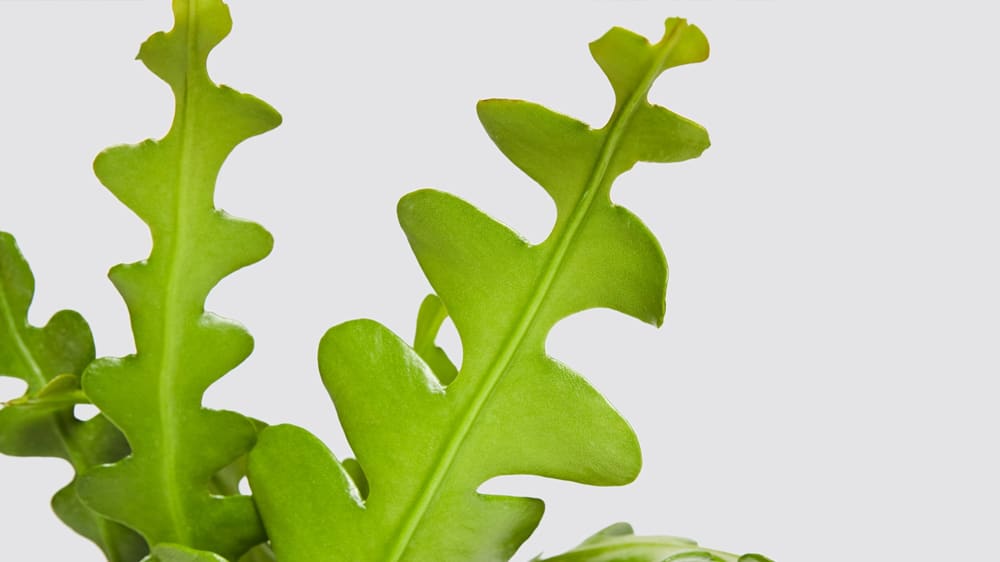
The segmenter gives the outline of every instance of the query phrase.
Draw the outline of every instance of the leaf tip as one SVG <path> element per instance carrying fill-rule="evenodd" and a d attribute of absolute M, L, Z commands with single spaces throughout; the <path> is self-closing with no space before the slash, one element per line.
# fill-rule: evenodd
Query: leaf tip
<path fill-rule="evenodd" d="M 440 192 L 431 188 L 422 188 L 409 193 L 400 198 L 397 204 L 397 217 L 401 225 L 405 230 L 407 222 L 413 217 L 416 210 L 426 198 Z"/>
<path fill-rule="evenodd" d="M 657 47 L 664 46 L 669 43 L 671 44 L 671 52 L 662 68 L 664 69 L 685 64 L 698 63 L 707 60 L 710 54 L 710 46 L 706 36 L 698 26 L 689 23 L 683 18 L 672 17 L 667 19 L 664 24 L 665 28 L 664 35 Z"/>
<path fill-rule="evenodd" d="M 483 113 L 489 111 L 489 109 L 500 100 L 497 98 L 488 98 L 479 100 L 476 104 L 477 115 L 482 119 Z"/>

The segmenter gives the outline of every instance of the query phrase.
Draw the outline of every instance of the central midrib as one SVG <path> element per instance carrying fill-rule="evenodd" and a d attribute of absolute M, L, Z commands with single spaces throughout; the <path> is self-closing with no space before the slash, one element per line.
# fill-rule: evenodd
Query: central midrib
<path fill-rule="evenodd" d="M 183 308 L 182 304 L 184 260 L 188 250 L 187 229 L 187 188 L 195 184 L 195 175 L 189 162 L 194 134 L 194 119 L 190 114 L 192 93 L 191 80 L 195 73 L 193 61 L 197 58 L 196 48 L 197 0 L 188 0 L 187 13 L 185 22 L 187 63 L 181 100 L 178 110 L 180 146 L 174 215 L 175 227 L 167 265 L 167 284 L 164 296 L 164 328 L 161 348 L 163 355 L 160 359 L 160 374 L 158 387 L 163 459 L 162 483 L 168 511 L 175 535 L 172 539 L 187 545 L 192 542 L 177 482 L 177 439 L 179 434 L 176 417 L 175 383 L 178 376 L 178 360 L 183 340 Z"/>
<path fill-rule="evenodd" d="M 33 386 L 40 390 L 49 382 L 37 360 L 20 333 L 18 323 L 15 319 L 5 289 L 0 285 L 0 311 L 8 328 L 17 350 L 28 369 L 33 385 L 29 381 L 29 389 Z M 88 466 L 83 452 L 79 451 L 69 437 L 67 429 L 55 417 L 49 420 L 51 427 L 58 437 L 76 473 L 82 473 Z"/>
<path fill-rule="evenodd" d="M 683 25 L 676 25 L 662 41 L 662 45 L 639 86 L 622 107 L 613 117 L 599 155 L 582 196 L 573 213 L 567 226 L 556 241 L 556 248 L 547 263 L 540 279 L 533 292 L 525 313 L 507 338 L 492 366 L 477 389 L 470 406 L 447 442 L 441 460 L 423 487 L 423 491 L 409 517 L 404 520 L 386 558 L 386 562 L 398 562 L 408 546 L 421 520 L 440 489 L 466 438 L 501 377 L 506 371 L 533 323 L 565 259 L 568 250 L 591 209 L 597 193 L 607 180 L 607 171 L 618 148 L 620 139 L 637 106 L 644 101 L 646 94 L 678 39 Z"/>
<path fill-rule="evenodd" d="M 21 336 L 18 323 L 14 318 L 7 296 L 5 288 L 0 285 L 0 311 L 3 315 L 4 320 L 18 352 L 28 367 L 34 384 L 40 390 L 47 382 L 41 368 Z"/>

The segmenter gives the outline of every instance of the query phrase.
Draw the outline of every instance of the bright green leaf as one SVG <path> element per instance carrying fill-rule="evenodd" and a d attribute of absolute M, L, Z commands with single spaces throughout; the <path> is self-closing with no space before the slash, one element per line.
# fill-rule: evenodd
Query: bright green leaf
<path fill-rule="evenodd" d="M 10 455 L 58 457 L 71 462 L 77 477 L 53 496 L 52 507 L 61 520 L 74 530 L 97 544 L 111 561 L 133 562 L 145 555 L 147 549 L 143 540 L 132 531 L 97 514 L 80 501 L 77 485 L 79 475 L 93 466 L 119 460 L 128 453 L 128 446 L 119 431 L 100 415 L 85 422 L 73 417 L 74 404 L 86 401 L 79 396 L 79 374 L 94 358 L 94 343 L 88 326 L 81 316 L 71 311 L 59 311 L 44 328 L 36 328 L 28 323 L 28 312 L 34 292 L 34 279 L 12 236 L 0 231 L 0 375 L 18 378 L 27 382 L 27 390 L 22 397 L 8 402 L 0 411 L 0 452 Z"/>
<path fill-rule="evenodd" d="M 452 382 L 458 373 L 458 369 L 443 349 L 436 345 L 436 339 L 441 326 L 448 314 L 441 300 L 435 295 L 431 294 L 426 297 L 421 304 L 418 315 L 414 339 L 413 348 L 417 353 L 428 365 L 436 375 L 441 384 L 447 385 Z"/>
<path fill-rule="evenodd" d="M 239 493 L 239 484 L 247 476 L 247 471 L 248 455 L 242 455 L 231 463 L 215 473 L 209 483 L 210 492 L 216 495 L 234 495 Z M 267 426 L 267 424 L 259 420 L 249 418 L 257 433 Z"/>
<path fill-rule="evenodd" d="M 214 207 L 215 180 L 226 157 L 240 142 L 278 126 L 281 117 L 263 101 L 211 82 L 206 63 L 210 50 L 231 31 L 229 8 L 219 0 L 173 0 L 174 28 L 154 35 L 143 44 L 138 58 L 169 85 L 175 97 L 175 116 L 168 134 L 160 140 L 108 149 L 98 156 L 93 166 L 101 182 L 149 226 L 154 243 L 150 257 L 142 262 L 116 266 L 109 275 L 128 305 L 137 352 L 131 356 L 96 360 L 85 372 L 82 386 L 89 397 L 125 434 L 133 450 L 127 460 L 89 472 L 80 484 L 81 494 L 89 506 L 138 530 L 150 544 L 172 543 L 219 554 L 232 561 L 265 538 L 251 498 L 238 495 L 220 496 L 210 493 L 209 484 L 215 474 L 247 452 L 256 440 L 254 423 L 237 413 L 209 410 L 200 406 L 205 389 L 249 356 L 254 341 L 242 327 L 204 311 L 204 302 L 212 287 L 229 274 L 266 256 L 272 248 L 272 237 L 259 225 L 230 217 Z"/>
<path fill-rule="evenodd" d="M 250 460 L 250 481 L 276 553 L 283 562 L 330 561 L 491 561 L 508 559 L 537 525 L 544 505 L 537 499 L 478 494 L 476 489 L 490 477 L 512 474 L 532 474 L 596 485 L 622 485 L 636 478 L 642 460 L 633 430 L 584 379 L 544 353 L 550 327 L 570 314 L 597 307 L 611 308 L 657 325 L 663 320 L 667 267 L 658 242 L 634 215 L 610 201 L 613 179 L 640 161 L 671 162 L 698 156 L 710 144 L 703 128 L 645 100 L 652 82 L 666 68 L 704 59 L 708 46 L 699 29 L 672 18 L 661 41 L 654 45 L 624 29 L 613 29 L 591 46 L 616 91 L 616 109 L 606 126 L 598 130 L 529 102 L 490 99 L 478 105 L 479 118 L 497 145 L 513 162 L 544 187 L 557 203 L 557 221 L 544 243 L 534 245 L 457 197 L 429 189 L 405 196 L 397 207 L 400 221 L 421 266 L 456 327 L 463 344 L 461 371 L 446 387 L 426 358 L 427 338 L 419 338 L 417 352 L 380 324 L 365 319 L 332 327 L 320 344 L 320 371 L 369 487 L 367 498 L 323 444 L 303 429 L 283 425 L 264 430 Z"/>

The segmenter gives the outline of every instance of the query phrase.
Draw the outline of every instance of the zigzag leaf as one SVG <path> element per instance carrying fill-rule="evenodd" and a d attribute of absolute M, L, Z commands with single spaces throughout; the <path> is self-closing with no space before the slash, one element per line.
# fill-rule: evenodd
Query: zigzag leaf
<path fill-rule="evenodd" d="M 57 312 L 43 329 L 30 326 L 27 315 L 34 292 L 34 279 L 12 236 L 0 231 L 0 376 L 11 376 L 25 381 L 28 388 L 22 397 L 8 402 L 0 411 L 0 452 L 8 455 L 58 457 L 70 462 L 77 477 L 53 496 L 52 508 L 64 523 L 96 544 L 112 562 L 134 562 L 145 555 L 147 548 L 142 538 L 130 530 L 95 513 L 81 502 L 77 487 L 78 476 L 94 466 L 119 460 L 129 453 L 128 445 L 119 431 L 101 414 L 83 422 L 74 416 L 73 406 L 81 401 L 78 375 L 94 359 L 94 344 L 89 327 L 80 315 L 71 311 Z"/>
<path fill-rule="evenodd" d="M 463 359 L 457 377 L 445 386 L 420 354 L 378 323 L 363 319 L 333 327 L 320 342 L 320 371 L 370 490 L 365 497 L 349 474 L 317 439 L 298 427 L 280 426 L 264 430 L 250 460 L 250 481 L 277 556 L 284 562 L 326 561 L 488 561 L 508 559 L 536 526 L 544 505 L 536 499 L 477 494 L 480 484 L 498 475 L 532 474 L 596 485 L 620 485 L 634 480 L 642 463 L 636 438 L 628 424 L 584 379 L 545 353 L 546 334 L 557 321 L 576 312 L 597 307 L 612 308 L 653 324 L 662 322 L 667 268 L 659 243 L 634 215 L 610 201 L 613 179 L 640 161 L 671 162 L 698 156 L 710 143 L 703 128 L 645 100 L 650 86 L 663 69 L 707 58 L 708 44 L 699 30 L 679 19 L 667 20 L 665 38 L 654 45 L 626 30 L 614 29 L 590 46 L 616 91 L 617 101 L 610 121 L 599 130 L 526 101 L 490 100 L 479 103 L 478 114 L 489 135 L 513 162 L 542 185 L 557 203 L 557 221 L 547 240 L 535 246 L 457 197 L 433 190 L 420 190 L 401 199 L 397 213 L 416 257 L 462 337 Z"/>
<path fill-rule="evenodd" d="M 234 559 L 265 538 L 251 498 L 242 495 L 213 495 L 208 485 L 215 474 L 252 448 L 257 433 L 251 420 L 232 412 L 207 410 L 201 406 L 202 394 L 210 385 L 250 355 L 253 339 L 240 326 L 203 311 L 205 298 L 216 283 L 229 274 L 266 256 L 272 248 L 272 237 L 259 225 L 230 217 L 214 207 L 214 183 L 225 158 L 240 142 L 278 126 L 281 117 L 265 102 L 212 82 L 205 66 L 210 50 L 228 34 L 232 24 L 227 6 L 219 0 L 173 0 L 174 28 L 154 35 L 143 44 L 138 58 L 169 85 L 176 99 L 173 125 L 164 139 L 108 149 L 98 156 L 93 167 L 102 183 L 145 222 L 151 230 L 154 248 L 146 261 L 114 267 L 109 275 L 128 305 L 136 346 L 135 355 L 97 360 L 83 375 L 83 388 L 97 406 L 124 432 L 132 448 L 131 457 L 91 472 L 81 482 L 81 494 L 91 507 L 138 530 L 150 544 L 172 543 Z"/>

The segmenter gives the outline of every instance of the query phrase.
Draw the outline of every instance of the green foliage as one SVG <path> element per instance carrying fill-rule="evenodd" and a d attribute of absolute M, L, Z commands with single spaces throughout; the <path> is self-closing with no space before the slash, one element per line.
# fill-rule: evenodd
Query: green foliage
<path fill-rule="evenodd" d="M 641 464 L 638 443 L 629 425 L 584 379 L 545 353 L 545 340 L 552 325 L 570 314 L 596 307 L 612 308 L 657 326 L 663 319 L 667 266 L 658 242 L 635 216 L 609 199 L 613 181 L 637 162 L 675 162 L 698 156 L 710 144 L 703 128 L 645 99 L 656 77 L 667 68 L 702 61 L 708 56 L 708 42 L 699 30 L 680 19 L 670 19 L 663 39 L 654 45 L 632 32 L 615 28 L 591 45 L 591 51 L 613 86 L 617 102 L 608 123 L 599 130 L 530 102 L 488 99 L 477 106 L 481 122 L 502 152 L 553 196 L 558 216 L 549 238 L 535 246 L 455 196 L 425 189 L 403 197 L 398 206 L 399 220 L 417 258 L 462 339 L 464 357 L 453 382 L 426 335 L 435 332 L 445 312 L 431 302 L 420 317 L 415 350 L 377 322 L 360 319 L 331 328 L 320 343 L 320 372 L 360 466 L 350 469 L 339 464 L 320 441 L 299 427 L 278 426 L 265 429 L 250 456 L 250 482 L 276 554 L 284 562 L 327 561 L 507 560 L 538 524 L 544 505 L 537 499 L 478 494 L 476 488 L 498 475 L 532 474 L 596 485 L 621 485 L 635 479 Z M 370 489 L 365 496 L 352 473 L 363 473 Z"/>
<path fill-rule="evenodd" d="M 53 508 L 67 524 L 96 543 L 114 562 L 275 562 L 299 562 L 506 561 L 536 527 L 544 509 L 540 499 L 478 494 L 479 485 L 496 476 L 524 473 L 603 486 L 632 482 L 642 465 L 637 439 L 625 420 L 579 375 L 545 353 L 547 333 L 564 317 L 590 308 L 610 308 L 657 326 L 663 321 L 667 266 L 658 242 L 637 217 L 610 200 L 614 180 L 639 162 L 676 162 L 699 156 L 710 144 L 704 128 L 646 100 L 651 85 L 665 69 L 706 59 L 709 45 L 700 30 L 679 19 L 667 19 L 664 37 L 656 44 L 618 27 L 591 44 L 591 53 L 612 84 L 616 101 L 610 119 L 600 130 L 527 101 L 485 100 L 478 105 L 479 120 L 500 150 L 553 197 L 558 213 L 549 237 L 535 246 L 455 196 L 429 189 L 410 193 L 398 203 L 399 222 L 435 292 L 421 303 L 412 347 L 374 320 L 355 320 L 331 328 L 319 343 L 320 372 L 356 456 L 339 462 L 315 436 L 291 424 L 272 427 L 239 414 L 205 409 L 201 403 L 204 390 L 249 356 L 254 342 L 241 327 L 204 311 L 206 296 L 222 278 L 268 255 L 272 238 L 261 226 L 230 217 L 214 207 L 215 180 L 227 156 L 240 142 L 278 126 L 281 117 L 263 101 L 211 82 L 206 64 L 210 52 L 231 30 L 229 10 L 221 0 L 173 0 L 174 28 L 144 42 L 138 58 L 169 85 L 175 97 L 175 120 L 164 139 L 108 149 L 93 164 L 101 182 L 149 226 L 154 244 L 150 257 L 142 262 L 116 266 L 109 275 L 128 305 L 136 346 L 133 356 L 97 359 L 88 326 L 77 313 L 62 311 L 42 329 L 29 325 L 27 317 L 34 290 L 33 276 L 10 235 L 0 232 L 0 375 L 24 379 L 28 390 L 0 408 L 0 453 L 58 457 L 69 460 L 78 476 L 53 498 Z M 770 562 L 759 555 L 738 556 L 706 549 L 686 539 L 635 536 L 630 526 L 617 523 L 570 551 L 542 562 Z M 439 329 L 450 316 L 461 338 L 464 356 L 459 367 L 436 343 Z M 93 402 L 103 413 L 86 422 L 73 417 L 74 405 Z M 249 475 L 255 497 L 240 495 L 239 482 Z"/>
<path fill-rule="evenodd" d="M 95 360 L 82 376 L 85 393 L 126 436 L 133 452 L 126 460 L 88 472 L 80 482 L 80 494 L 92 508 L 139 531 L 151 545 L 173 543 L 220 554 L 231 561 L 266 539 L 250 497 L 212 494 L 208 485 L 216 473 L 245 454 L 255 443 L 256 429 L 252 421 L 236 413 L 207 410 L 200 405 L 204 390 L 249 355 L 254 342 L 242 327 L 203 311 L 207 294 L 223 277 L 266 256 L 272 248 L 272 237 L 259 225 L 235 219 L 214 208 L 214 183 L 225 158 L 241 141 L 278 126 L 281 117 L 263 101 L 212 82 L 205 66 L 209 51 L 231 31 L 229 9 L 219 0 L 174 0 L 174 29 L 153 35 L 142 46 L 138 59 L 170 86 L 175 98 L 175 118 L 164 139 L 108 149 L 98 156 L 93 166 L 102 183 L 149 226 L 154 244 L 150 257 L 142 262 L 116 266 L 109 275 L 128 306 L 137 348 L 133 356 Z"/>
<path fill-rule="evenodd" d="M 30 326 L 27 315 L 34 293 L 34 278 L 13 237 L 0 231 L 0 375 L 18 378 L 28 383 L 23 397 L 7 402 L 0 411 L 0 453 L 18 456 L 57 457 L 69 461 L 77 475 L 96 465 L 116 461 L 128 454 L 128 446 L 120 432 L 101 414 L 83 422 L 73 415 L 74 405 L 85 401 L 80 392 L 78 375 L 94 357 L 94 344 L 89 327 L 80 315 L 71 311 L 59 311 L 42 329 Z M 77 486 L 78 476 L 58 492 L 52 499 L 52 508 L 65 524 L 97 544 L 111 561 L 136 561 L 148 550 L 142 539 L 130 530 L 97 514 L 81 502 Z"/>
<path fill-rule="evenodd" d="M 458 374 L 458 369 L 442 348 L 435 344 L 441 325 L 448 316 L 447 311 L 439 298 L 432 294 L 426 297 L 419 308 L 413 346 L 414 351 L 423 359 L 435 374 L 442 385 L 446 385 L 452 382 Z"/>
<path fill-rule="evenodd" d="M 756 554 L 735 555 L 701 547 L 689 539 L 663 536 L 636 536 L 631 526 L 626 523 L 617 523 L 598 532 L 570 551 L 551 558 L 536 558 L 531 562 L 772 562 L 768 559 Z"/>

